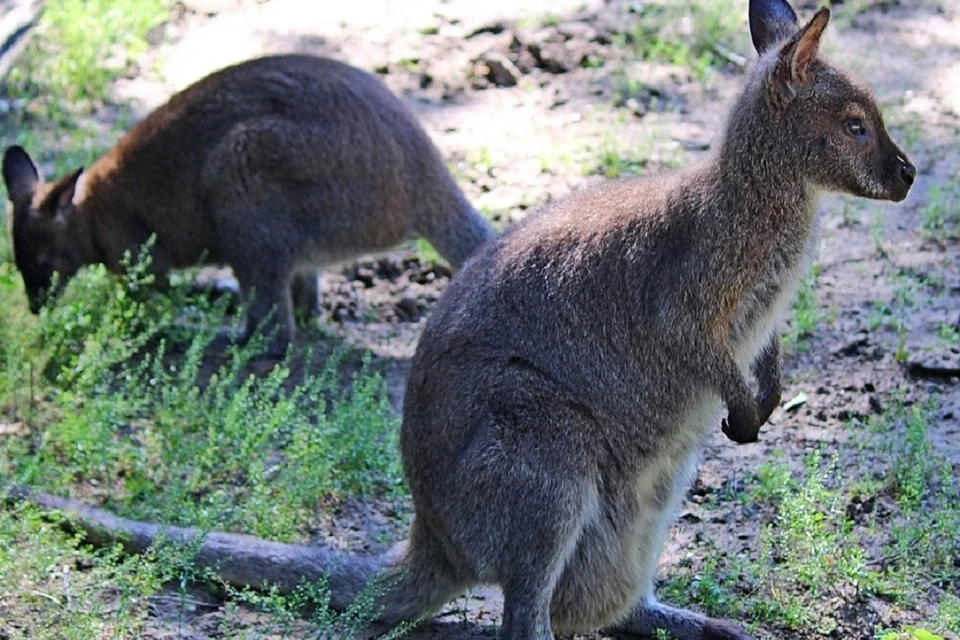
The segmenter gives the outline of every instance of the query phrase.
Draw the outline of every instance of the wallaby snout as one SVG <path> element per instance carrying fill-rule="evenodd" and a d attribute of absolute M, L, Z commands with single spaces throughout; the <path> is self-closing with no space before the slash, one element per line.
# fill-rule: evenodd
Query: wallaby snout
<path fill-rule="evenodd" d="M 905 199 L 916 178 L 916 168 L 909 160 L 906 155 L 889 137 L 878 114 L 874 125 L 880 139 L 875 151 L 868 147 L 864 152 L 867 156 L 867 161 L 863 163 L 862 168 L 855 176 L 859 189 L 849 189 L 853 194 L 875 199 L 899 202 Z M 852 162 L 851 166 L 857 167 L 858 163 Z"/>
<path fill-rule="evenodd" d="M 895 201 L 902 201 L 908 195 L 909 191 L 915 180 L 917 172 L 915 167 L 902 152 L 896 154 L 895 159 L 895 167 L 894 171 L 899 178 L 901 188 L 899 192 L 889 199 Z"/>
<path fill-rule="evenodd" d="M 912 185 L 916 176 L 916 168 L 904 157 L 900 155 L 899 160 L 901 164 L 900 169 L 900 173 L 903 180 L 907 185 L 908 187 Z"/>

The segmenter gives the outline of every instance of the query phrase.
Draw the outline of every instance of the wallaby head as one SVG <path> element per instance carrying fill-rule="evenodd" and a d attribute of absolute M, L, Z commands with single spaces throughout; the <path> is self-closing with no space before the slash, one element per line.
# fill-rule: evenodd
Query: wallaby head
<path fill-rule="evenodd" d="M 91 261 L 91 247 L 87 236 L 79 227 L 74 202 L 82 167 L 49 184 L 44 182 L 29 155 L 19 146 L 10 146 L 4 154 L 2 172 L 12 210 L 8 212 L 10 235 L 12 239 L 15 263 L 23 279 L 31 311 L 37 313 L 48 296 L 57 293 L 50 290 L 54 279 L 54 272 L 58 274 L 57 289 L 61 288 L 83 265 Z"/>
<path fill-rule="evenodd" d="M 775 162 L 774 170 L 804 178 L 815 188 L 877 199 L 900 201 L 905 198 L 916 176 L 916 169 L 890 138 L 874 99 L 866 88 L 818 56 L 821 39 L 830 17 L 829 9 L 821 8 L 802 28 L 791 6 L 783 0 L 750 0 L 750 26 L 753 42 L 761 58 L 752 77 L 751 86 L 743 95 L 733 117 L 728 142 L 744 153 L 742 163 L 764 160 L 757 169 L 764 169 L 763 163 Z"/>

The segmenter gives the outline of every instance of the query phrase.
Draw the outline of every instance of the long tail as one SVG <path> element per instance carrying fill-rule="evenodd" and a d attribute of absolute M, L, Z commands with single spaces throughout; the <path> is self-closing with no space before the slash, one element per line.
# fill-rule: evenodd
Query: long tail
<path fill-rule="evenodd" d="M 195 528 L 170 526 L 127 519 L 73 500 L 55 496 L 20 486 L 13 486 L 3 493 L 6 501 L 28 502 L 46 511 L 60 512 L 68 516 L 66 525 L 84 535 L 88 543 L 98 546 L 121 544 L 125 551 L 132 554 L 142 553 L 161 537 L 169 541 L 200 542 L 194 561 L 198 566 L 211 568 L 228 584 L 240 588 L 260 588 L 267 584 L 275 585 L 280 592 L 289 593 L 302 583 L 327 578 L 332 598 L 331 605 L 337 609 L 345 609 L 367 584 L 384 571 L 399 570 L 404 563 L 402 545 L 380 556 L 363 557 L 344 554 L 321 548 L 267 541 L 252 536 L 218 532 L 205 532 Z"/>

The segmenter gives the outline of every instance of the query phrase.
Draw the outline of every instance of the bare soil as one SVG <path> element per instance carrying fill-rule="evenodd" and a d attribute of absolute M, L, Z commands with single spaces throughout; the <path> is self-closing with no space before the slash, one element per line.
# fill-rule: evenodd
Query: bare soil
<path fill-rule="evenodd" d="M 484 0 L 367 0 L 363 2 L 303 2 L 296 0 L 184 0 L 156 39 L 161 42 L 117 88 L 119 101 L 133 100 L 143 112 L 163 102 L 170 94 L 220 66 L 262 54 L 295 51 L 334 56 L 376 73 L 415 110 L 451 164 L 467 195 L 503 228 L 536 207 L 602 177 L 588 176 L 606 145 L 656 171 L 675 162 L 693 162 L 709 151 L 744 75 L 737 59 L 702 78 L 682 67 L 637 61 L 629 48 L 613 44 L 632 19 L 627 0 Z M 707 443 L 699 476 L 661 558 L 662 576 L 680 561 L 696 562 L 700 547 L 723 538 L 733 554 L 745 549 L 762 518 L 730 500 L 706 515 L 702 506 L 706 496 L 731 494 L 777 449 L 797 461 L 816 447 L 858 437 L 844 422 L 879 413 L 897 389 L 909 404 L 936 394 L 942 399 L 929 436 L 960 476 L 960 348 L 941 336 L 941 326 L 960 328 L 960 246 L 955 238 L 933 237 L 921 231 L 922 210 L 960 179 L 960 4 L 957 0 L 889 0 L 869 3 L 855 16 L 839 2 L 826 53 L 853 70 L 874 89 L 886 112 L 893 137 L 903 144 L 920 171 L 910 198 L 900 206 L 826 196 L 821 205 L 823 234 L 816 291 L 824 320 L 787 358 L 785 400 L 805 392 L 807 401 L 794 410 L 777 409 L 757 444 L 736 447 L 717 432 Z M 400 409 L 407 366 L 426 317 L 451 277 L 444 265 L 421 264 L 411 248 L 367 258 L 322 276 L 323 333 L 360 351 L 370 350 L 389 383 L 391 401 Z M 403 518 L 392 517 L 392 505 L 350 504 L 329 515 L 324 543 L 371 550 L 403 534 Z M 484 589 L 451 603 L 441 616 L 412 635 L 416 638 L 489 636 L 498 621 L 500 602 L 496 589 Z M 896 626 L 910 617 L 886 602 L 860 599 L 849 605 L 849 615 L 832 637 L 871 638 L 875 624 Z M 224 613 L 213 605 L 198 605 L 193 617 L 173 623 L 158 607 L 156 637 L 216 638 Z M 891 327 L 871 321 L 878 302 L 888 303 L 903 282 L 914 283 L 915 301 L 905 319 L 906 362 L 895 360 L 899 337 Z M 643 81 L 644 90 L 622 105 L 615 95 L 624 71 Z M 751 58 L 745 22 L 742 34 L 729 48 Z M 787 633 L 760 630 L 759 637 L 814 638 L 817 632 Z M 806 16 L 814 4 L 806 1 L 798 10 Z M 943 206 L 960 209 L 956 198 Z"/>

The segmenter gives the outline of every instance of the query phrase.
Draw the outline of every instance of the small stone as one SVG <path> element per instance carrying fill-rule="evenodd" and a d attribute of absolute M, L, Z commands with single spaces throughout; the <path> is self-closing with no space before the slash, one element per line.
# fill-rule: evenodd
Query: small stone
<path fill-rule="evenodd" d="M 517 85 L 520 72 L 510 60 L 496 53 L 488 53 L 485 57 L 478 62 L 476 69 L 476 75 L 486 78 L 491 84 L 501 87 L 511 87 Z"/>
<path fill-rule="evenodd" d="M 419 320 L 420 316 L 419 304 L 416 298 L 408 296 L 404 296 L 396 303 L 396 311 L 398 316 L 402 319 L 413 322 Z"/>

